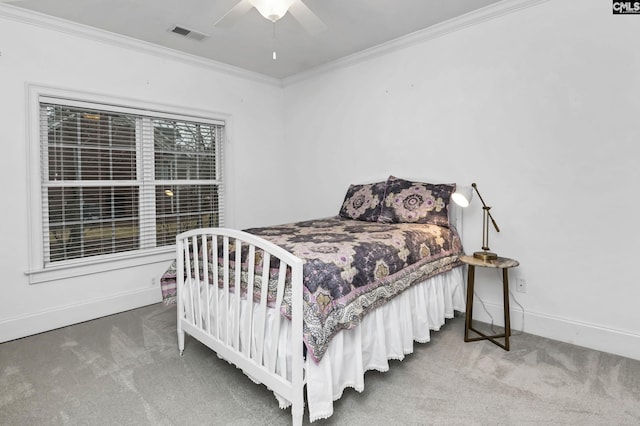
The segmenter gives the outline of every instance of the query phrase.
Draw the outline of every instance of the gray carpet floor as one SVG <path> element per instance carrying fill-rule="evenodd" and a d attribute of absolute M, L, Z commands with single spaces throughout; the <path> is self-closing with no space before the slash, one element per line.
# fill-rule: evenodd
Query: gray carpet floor
<path fill-rule="evenodd" d="M 263 386 L 254 384 L 237 369 L 216 357 L 209 349 L 187 337 L 185 356 L 178 356 L 175 329 L 175 308 L 157 304 L 10 342 L 0 344 L 0 425 L 285 425 L 291 422 L 290 410 L 280 410 L 272 394 Z M 640 362 L 526 334 L 512 336 L 512 350 L 508 353 L 487 341 L 463 343 L 464 318 L 458 317 L 448 321 L 441 331 L 433 333 L 430 344 L 415 344 L 415 351 L 403 361 L 392 361 L 389 373 L 367 372 L 363 394 L 349 388 L 335 405 L 334 416 L 315 425 L 640 425 Z"/>

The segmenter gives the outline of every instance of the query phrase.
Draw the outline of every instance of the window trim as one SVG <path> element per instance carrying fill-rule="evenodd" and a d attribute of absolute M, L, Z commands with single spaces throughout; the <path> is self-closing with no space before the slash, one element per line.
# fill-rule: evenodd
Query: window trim
<path fill-rule="evenodd" d="M 229 152 L 227 148 L 232 119 L 231 115 L 218 112 L 154 103 L 87 92 L 31 84 L 27 84 L 26 120 L 27 130 L 26 157 L 28 217 L 28 269 L 24 274 L 28 276 L 30 284 L 35 284 L 126 268 L 169 261 L 175 257 L 173 245 L 145 249 L 141 251 L 118 253 L 100 256 L 94 259 L 88 258 L 66 261 L 62 264 L 44 266 L 43 227 L 43 210 L 40 172 L 41 168 L 40 142 L 40 102 L 61 102 L 65 104 L 76 102 L 83 105 L 93 104 L 102 109 L 107 108 L 120 112 L 129 112 L 134 111 L 139 115 L 190 121 L 196 119 L 202 122 L 226 126 L 221 147 L 224 154 L 222 167 L 223 173 L 229 160 Z M 223 185 L 226 189 L 223 193 L 223 201 L 227 207 L 223 212 L 225 222 L 228 209 L 227 200 L 228 188 L 226 175 L 223 174 Z"/>

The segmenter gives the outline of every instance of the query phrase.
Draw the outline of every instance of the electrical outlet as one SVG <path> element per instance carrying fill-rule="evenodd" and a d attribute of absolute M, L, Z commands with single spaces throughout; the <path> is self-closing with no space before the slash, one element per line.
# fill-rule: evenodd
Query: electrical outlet
<path fill-rule="evenodd" d="M 524 293 L 526 293 L 526 286 L 527 284 L 525 279 L 521 277 L 520 276 L 517 280 L 516 287 L 517 292 Z"/>
<path fill-rule="evenodd" d="M 156 277 L 152 277 L 151 280 L 151 286 L 155 286 L 157 285 L 157 281 Z"/>

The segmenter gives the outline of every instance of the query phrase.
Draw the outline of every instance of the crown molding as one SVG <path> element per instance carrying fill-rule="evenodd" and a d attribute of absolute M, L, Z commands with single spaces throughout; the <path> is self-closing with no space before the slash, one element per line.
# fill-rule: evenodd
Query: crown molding
<path fill-rule="evenodd" d="M 285 87 L 333 70 L 339 69 L 363 62 L 389 53 L 407 48 L 478 24 L 537 5 L 548 2 L 550 0 L 504 0 L 449 20 L 395 39 L 317 67 L 282 79 L 282 86 Z"/>
<path fill-rule="evenodd" d="M 279 79 L 223 63 L 182 52 L 176 50 L 93 27 L 73 22 L 60 18 L 6 4 L 0 2 L 0 17 L 26 24 L 83 38 L 117 47 L 139 51 L 140 53 L 153 55 L 164 58 L 169 57 L 177 61 L 190 65 L 194 65 L 232 76 L 244 79 L 281 87 L 283 81 Z"/>

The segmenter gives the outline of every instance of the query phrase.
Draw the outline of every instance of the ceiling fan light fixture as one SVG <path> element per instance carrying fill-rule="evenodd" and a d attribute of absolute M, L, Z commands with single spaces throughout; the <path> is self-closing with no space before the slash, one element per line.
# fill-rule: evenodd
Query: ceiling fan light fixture
<path fill-rule="evenodd" d="M 295 0 L 248 0 L 259 12 L 263 16 L 270 21 L 275 22 L 281 18 L 286 14 L 288 10 L 291 5 Z"/>

